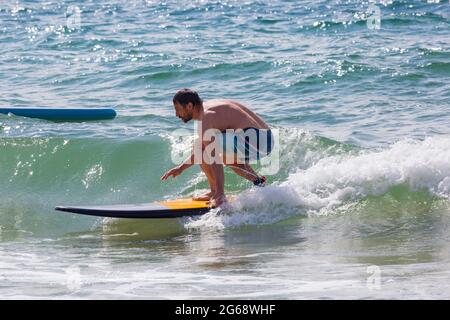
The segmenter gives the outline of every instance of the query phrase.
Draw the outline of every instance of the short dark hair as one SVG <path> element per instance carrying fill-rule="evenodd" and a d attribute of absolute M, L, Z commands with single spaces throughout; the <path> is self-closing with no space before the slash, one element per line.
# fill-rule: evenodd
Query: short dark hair
<path fill-rule="evenodd" d="M 173 103 L 177 102 L 183 106 L 185 106 L 189 103 L 191 102 L 194 106 L 199 106 L 201 105 L 203 101 L 202 100 L 199 96 L 197 92 L 190 89 L 185 88 L 178 91 L 173 98 Z"/>

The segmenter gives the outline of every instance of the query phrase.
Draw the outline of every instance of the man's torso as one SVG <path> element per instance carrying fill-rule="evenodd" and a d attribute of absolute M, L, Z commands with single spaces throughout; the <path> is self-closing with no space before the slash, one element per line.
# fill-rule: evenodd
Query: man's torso
<path fill-rule="evenodd" d="M 269 126 L 256 114 L 241 104 L 233 100 L 221 99 L 215 99 L 204 102 L 204 109 L 203 126 L 206 127 L 216 129 L 223 131 L 227 129 L 235 129 L 233 130 L 249 128 L 264 129 L 269 129 Z"/>

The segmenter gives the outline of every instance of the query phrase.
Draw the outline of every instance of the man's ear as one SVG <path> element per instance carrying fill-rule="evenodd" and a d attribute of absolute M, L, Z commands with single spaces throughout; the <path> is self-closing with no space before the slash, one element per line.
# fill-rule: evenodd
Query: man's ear
<path fill-rule="evenodd" d="M 189 102 L 186 107 L 187 107 L 188 111 L 193 112 L 194 106 L 192 102 Z"/>

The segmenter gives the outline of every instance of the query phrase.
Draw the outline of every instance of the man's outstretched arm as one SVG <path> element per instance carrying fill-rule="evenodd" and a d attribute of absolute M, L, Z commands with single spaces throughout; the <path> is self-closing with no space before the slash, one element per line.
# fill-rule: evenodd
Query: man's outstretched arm
<path fill-rule="evenodd" d="M 194 165 L 195 157 L 195 152 L 196 144 L 200 142 L 197 139 L 194 143 L 194 145 L 193 150 L 190 156 L 181 164 L 171 169 L 164 174 L 161 178 L 161 180 L 165 180 L 169 178 L 171 176 L 174 178 L 181 174 L 183 171 L 189 168 L 193 165 Z"/>

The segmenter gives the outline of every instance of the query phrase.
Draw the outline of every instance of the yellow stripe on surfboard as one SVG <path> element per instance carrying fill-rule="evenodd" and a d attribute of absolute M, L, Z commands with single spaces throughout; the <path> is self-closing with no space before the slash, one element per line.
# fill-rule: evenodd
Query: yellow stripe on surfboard
<path fill-rule="evenodd" d="M 156 202 L 157 204 L 162 205 L 172 210 L 188 209 L 207 208 L 208 208 L 208 201 L 198 201 L 190 199 L 179 199 L 175 200 L 163 201 Z"/>

